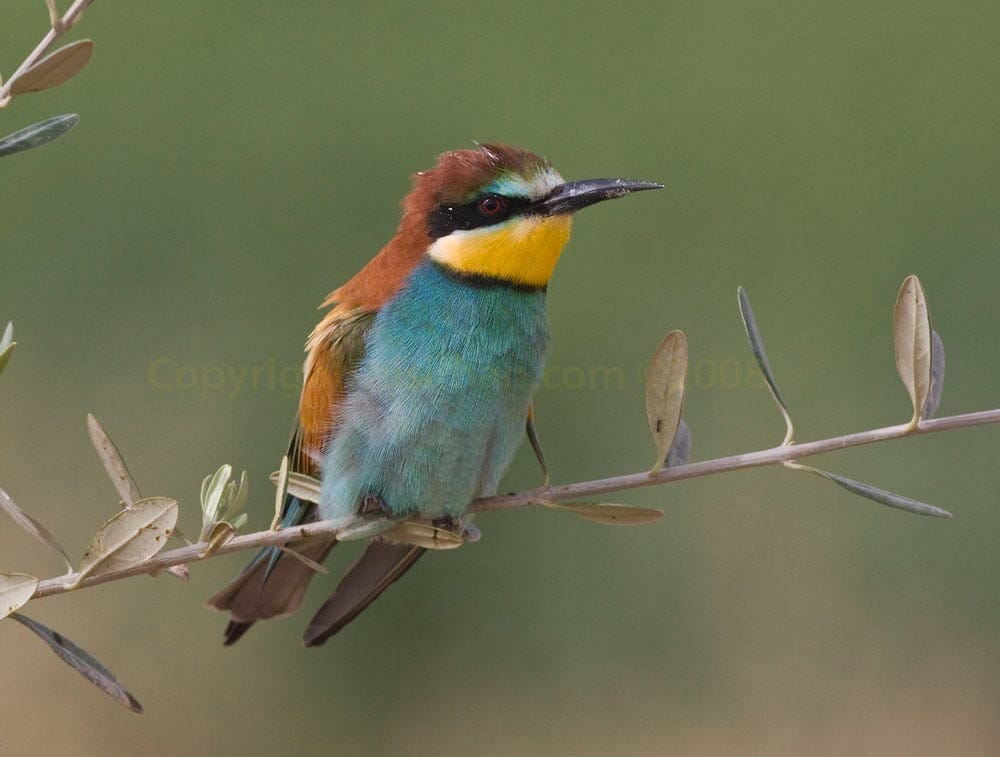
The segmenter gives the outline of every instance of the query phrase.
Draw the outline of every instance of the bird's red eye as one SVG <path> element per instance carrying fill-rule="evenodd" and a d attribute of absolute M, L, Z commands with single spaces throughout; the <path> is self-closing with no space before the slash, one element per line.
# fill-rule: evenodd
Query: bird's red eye
<path fill-rule="evenodd" d="M 506 207 L 506 201 L 501 197 L 494 195 L 490 195 L 480 200 L 478 208 L 482 214 L 488 216 L 495 216 L 501 213 Z"/>

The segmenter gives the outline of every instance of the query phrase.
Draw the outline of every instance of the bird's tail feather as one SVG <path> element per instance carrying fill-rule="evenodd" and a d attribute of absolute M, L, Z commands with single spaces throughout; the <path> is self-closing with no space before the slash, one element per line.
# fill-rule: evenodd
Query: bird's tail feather
<path fill-rule="evenodd" d="M 279 548 L 271 547 L 261 550 L 240 574 L 207 601 L 207 606 L 230 613 L 231 619 L 224 634 L 226 646 L 235 643 L 256 621 L 290 614 L 298 608 L 315 571 L 303 562 L 285 554 Z M 315 505 L 306 506 L 294 497 L 289 497 L 285 510 L 284 527 L 316 520 Z M 322 563 L 336 544 L 336 539 L 307 542 L 296 550 L 314 562 Z"/>
<path fill-rule="evenodd" d="M 370 544 L 359 560 L 355 563 L 340 582 L 335 591 L 312 618 L 303 636 L 303 642 L 308 647 L 321 645 L 356 617 L 384 591 L 410 568 L 426 550 L 419 547 L 376 542 Z"/>

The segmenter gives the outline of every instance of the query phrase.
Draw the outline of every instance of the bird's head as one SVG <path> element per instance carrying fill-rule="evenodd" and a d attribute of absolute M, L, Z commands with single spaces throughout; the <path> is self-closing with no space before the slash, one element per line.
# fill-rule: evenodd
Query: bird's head
<path fill-rule="evenodd" d="M 487 143 L 473 149 L 442 153 L 435 168 L 416 175 L 413 189 L 404 201 L 404 219 L 401 231 L 424 235 L 426 255 L 456 274 L 482 280 L 492 280 L 528 288 L 546 287 L 560 254 L 569 237 L 572 215 L 578 210 L 604 200 L 622 197 L 632 192 L 663 187 L 657 183 L 624 179 L 594 179 L 567 183 L 545 159 L 519 148 Z"/>

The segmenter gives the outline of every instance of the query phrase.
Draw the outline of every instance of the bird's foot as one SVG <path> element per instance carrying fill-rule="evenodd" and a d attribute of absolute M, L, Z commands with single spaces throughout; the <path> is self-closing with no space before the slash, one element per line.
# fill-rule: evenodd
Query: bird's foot
<path fill-rule="evenodd" d="M 388 517 L 392 517 L 395 515 L 381 496 L 373 492 L 369 492 L 364 496 L 360 510 L 360 514 L 368 514 L 380 512 Z"/>
<path fill-rule="evenodd" d="M 461 533 L 461 526 L 453 517 L 449 515 L 440 516 L 432 520 L 431 524 L 436 528 L 454 533 Z"/>

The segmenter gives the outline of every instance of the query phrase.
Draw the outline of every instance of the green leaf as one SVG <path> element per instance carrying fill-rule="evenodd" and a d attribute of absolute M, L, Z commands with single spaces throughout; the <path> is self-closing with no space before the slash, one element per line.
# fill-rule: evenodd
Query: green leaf
<path fill-rule="evenodd" d="M 34 594 L 39 582 L 38 578 L 25 574 L 0 572 L 0 619 L 7 617 L 29 601 Z"/>
<path fill-rule="evenodd" d="M 913 415 L 909 425 L 910 430 L 915 429 L 920 419 L 929 391 L 931 379 L 931 340 L 929 316 L 924 292 L 917 276 L 911 275 L 904 280 L 899 291 L 893 313 L 893 327 L 896 368 L 913 404 Z"/>
<path fill-rule="evenodd" d="M 79 120 L 79 116 L 75 114 L 65 114 L 31 125 L 0 139 L 0 157 L 6 156 L 38 147 L 56 139 L 64 134 L 74 127 Z"/>
<path fill-rule="evenodd" d="M 459 547 L 464 544 L 464 539 L 459 535 L 451 531 L 434 526 L 428 523 L 416 521 L 404 521 L 383 534 L 381 538 L 398 543 L 405 544 L 436 550 L 447 550 Z"/>
<path fill-rule="evenodd" d="M 786 405 L 777 387 L 749 298 L 744 288 L 741 285 L 738 289 L 738 298 L 741 316 L 751 349 L 765 379 L 766 383 L 773 398 L 781 411 L 786 424 L 786 434 L 782 445 L 787 445 L 792 442 L 794 431 L 793 425 Z"/>
<path fill-rule="evenodd" d="M 645 399 L 647 420 L 657 451 L 657 457 L 651 472 L 654 476 L 662 470 L 680 423 L 684 394 L 684 388 L 688 367 L 688 347 L 683 331 L 675 330 L 668 333 L 658 347 L 652 359 L 647 377 Z"/>
<path fill-rule="evenodd" d="M 663 510 L 616 504 L 578 503 L 544 502 L 546 508 L 565 511 L 590 521 L 604 525 L 624 526 L 645 525 L 653 523 L 663 517 Z"/>
<path fill-rule="evenodd" d="M 547 486 L 550 480 L 549 471 L 534 421 L 534 408 L 532 403 L 529 407 L 526 423 L 526 431 L 530 444 L 542 471 L 543 475 L 543 481 L 542 486 Z"/>
<path fill-rule="evenodd" d="M 790 461 L 783 463 L 785 467 L 794 470 L 798 470 L 820 476 L 857 495 L 890 507 L 907 511 L 920 515 L 933 517 L 952 518 L 952 514 L 944 509 L 883 489 L 827 471 Z"/>
<path fill-rule="evenodd" d="M 10 359 L 16 344 L 13 340 L 13 323 L 9 321 L 0 340 L 0 373 L 2 373 Z"/>
<path fill-rule="evenodd" d="M 93 415 L 88 414 L 87 419 L 88 431 L 93 445 L 99 456 L 104 467 L 121 498 L 127 506 L 131 506 L 141 499 L 141 494 L 118 449 L 113 441 Z"/>
<path fill-rule="evenodd" d="M 82 70 L 90 60 L 95 45 L 90 39 L 82 39 L 55 50 L 25 71 L 10 83 L 10 94 L 14 96 L 54 88 L 66 82 Z"/>
<path fill-rule="evenodd" d="M 243 471 L 238 484 L 232 480 L 232 467 L 225 463 L 214 473 L 203 480 L 201 490 L 202 526 L 199 537 L 200 542 L 213 542 L 212 534 L 216 532 L 215 527 L 223 523 L 230 525 L 236 520 L 247 499 L 248 492 L 247 473 Z"/>
<path fill-rule="evenodd" d="M 102 525 L 84 554 L 79 572 L 71 586 L 76 586 L 86 576 L 92 573 L 102 573 L 122 569 L 143 563 L 158 553 L 165 545 L 175 526 L 178 514 L 177 501 L 162 497 L 151 497 L 137 502 L 133 505 L 122 510 Z"/>
<path fill-rule="evenodd" d="M 284 502 L 288 489 L 289 467 L 289 456 L 283 456 L 276 483 L 276 487 L 274 514 L 270 529 L 277 530 L 281 522 L 284 511 Z"/>
<path fill-rule="evenodd" d="M 14 613 L 10 617 L 30 630 L 46 642 L 57 656 L 105 693 L 130 710 L 136 713 L 142 713 L 143 709 L 141 705 L 107 669 L 98 661 L 70 640 L 29 617 L 19 613 Z"/>
<path fill-rule="evenodd" d="M 4 490 L 0 488 L 0 509 L 4 510 L 21 528 L 54 551 L 63 557 L 70 572 L 74 571 L 73 566 L 68 556 L 45 526 L 21 510 Z"/>
<path fill-rule="evenodd" d="M 828 472 L 823 472 L 824 476 L 843 488 L 853 493 L 884 505 L 891 507 L 908 511 L 919 515 L 949 518 L 953 517 L 951 513 L 941 508 L 912 499 L 908 497 L 835 474 Z"/>
<path fill-rule="evenodd" d="M 382 534 L 390 530 L 400 523 L 402 519 L 388 518 L 383 515 L 375 515 L 371 516 L 357 516 L 353 517 L 337 530 L 336 537 L 338 541 L 348 541 L 368 539 Z"/>
<path fill-rule="evenodd" d="M 324 574 L 328 574 L 329 570 L 324 566 L 305 555 L 297 551 L 291 545 L 279 545 L 278 548 L 283 554 L 286 554 L 304 564 L 316 573 Z"/>
<path fill-rule="evenodd" d="M 937 411 L 941 399 L 945 372 L 945 356 L 943 342 L 938 333 L 931 329 L 931 373 L 930 386 L 927 397 L 922 410 L 921 417 L 925 419 L 933 417 Z"/>
<path fill-rule="evenodd" d="M 202 552 L 202 556 L 206 556 L 213 553 L 230 540 L 236 533 L 236 528 L 234 525 L 224 521 L 214 523 L 207 534 L 203 534 L 199 540 L 207 543 L 206 549 Z"/>
<path fill-rule="evenodd" d="M 681 418 L 676 433 L 665 462 L 665 467 L 673 467 L 685 465 L 689 462 L 692 446 L 692 439 L 690 430 L 685 421 Z"/>
<path fill-rule="evenodd" d="M 286 482 L 286 492 L 300 500 L 318 504 L 320 496 L 321 482 L 317 479 L 304 474 L 293 472 L 288 472 Z M 273 484 L 277 485 L 281 478 L 281 471 L 276 471 L 269 474 L 269 479 Z"/>

